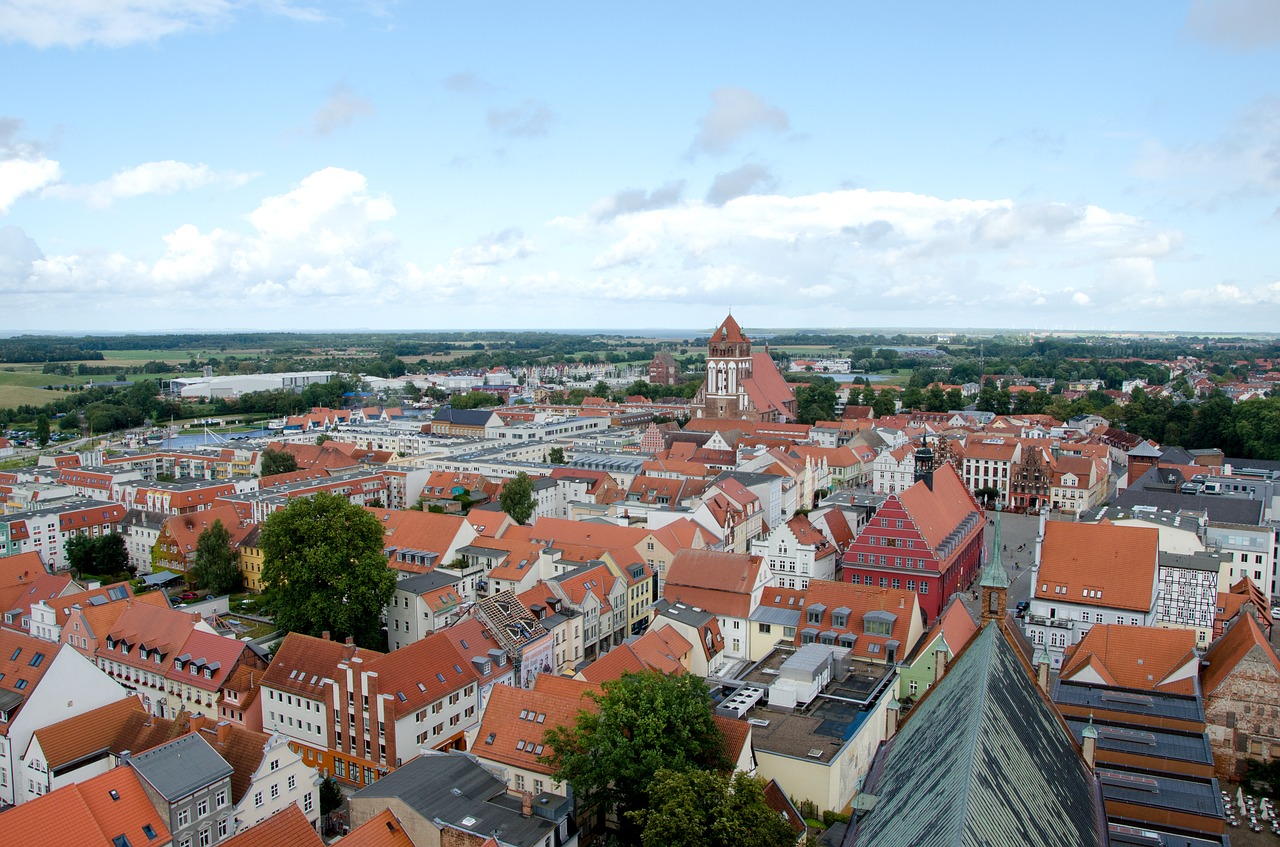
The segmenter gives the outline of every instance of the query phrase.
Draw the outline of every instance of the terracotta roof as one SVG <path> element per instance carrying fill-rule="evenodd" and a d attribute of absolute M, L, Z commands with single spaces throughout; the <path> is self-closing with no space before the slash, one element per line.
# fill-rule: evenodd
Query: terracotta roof
<path fill-rule="evenodd" d="M 783 819 L 796 835 L 797 840 L 807 831 L 807 825 L 802 816 L 776 781 L 771 778 L 765 787 L 764 798 L 766 804 Z"/>
<path fill-rule="evenodd" d="M 554 544 L 559 542 L 583 544 L 594 544 L 604 548 L 633 547 L 642 542 L 648 534 L 647 530 L 637 527 L 630 527 L 577 521 L 567 519 L 542 517 L 535 521 L 531 528 L 530 536 L 533 540 Z"/>
<path fill-rule="evenodd" d="M 469 656 L 464 657 L 451 639 L 441 631 L 389 653 L 366 662 L 365 671 L 379 674 L 379 691 L 393 695 L 391 702 L 393 714 L 398 719 L 467 686 L 480 681 Z"/>
<path fill-rule="evenodd" d="M 9 626 L 14 629 L 27 630 L 22 624 L 22 618 L 29 615 L 32 604 L 41 601 L 49 601 L 58 597 L 73 585 L 71 577 L 64 575 L 38 574 L 35 578 L 20 584 L 0 589 L 0 612 L 6 613 L 15 612 L 15 619 Z"/>
<path fill-rule="evenodd" d="M 226 847 L 321 847 L 325 844 L 296 803 L 292 803 L 263 821 L 236 835 L 221 842 Z M 375 844 L 392 843 L 379 841 L 365 843 L 365 847 L 371 847 Z M 343 839 L 344 847 L 350 847 L 347 840 Z"/>
<path fill-rule="evenodd" d="M 1035 575 L 1039 584 L 1033 586 L 1035 598 L 1146 612 L 1151 609 L 1154 597 L 1159 534 L 1156 528 L 1112 525 L 1108 522 L 1093 524 L 1058 521 L 1047 521 L 1040 566 Z"/>
<path fill-rule="evenodd" d="M 948 603 L 935 623 L 935 627 L 941 630 L 944 641 L 953 655 L 958 654 L 979 629 L 972 616 L 956 594 Z"/>
<path fill-rule="evenodd" d="M 803 605 L 804 612 L 796 628 L 794 644 L 803 644 L 805 631 L 810 629 L 810 634 L 829 632 L 856 635 L 852 650 L 855 656 L 880 661 L 886 658 L 885 645 L 890 639 L 898 642 L 898 658 L 904 658 L 916 647 L 910 636 L 913 622 L 919 621 L 919 605 L 915 592 L 901 589 L 884 588 L 827 580 L 812 579 L 808 584 Z M 893 618 L 888 634 L 871 634 L 864 630 L 864 616 L 875 613 L 886 613 Z M 835 625 L 834 613 L 840 609 L 847 609 L 847 617 L 844 626 Z M 809 618 L 816 613 L 818 617 L 816 622 Z"/>
<path fill-rule="evenodd" d="M 338 664 L 359 656 L 367 663 L 383 653 L 297 633 L 288 633 L 280 644 L 261 680 L 261 685 L 312 699 L 325 700 L 325 689 L 321 682 L 326 678 L 333 678 Z"/>
<path fill-rule="evenodd" d="M 1194 630 L 1108 624 L 1095 624 L 1080 642 L 1068 649 L 1064 656 L 1059 678 L 1065 680 L 1083 676 L 1094 682 L 1089 675 L 1090 670 L 1099 677 L 1105 685 L 1125 688 L 1166 691 L 1182 694 L 1194 694 L 1198 661 L 1195 650 L 1197 636 Z"/>
<path fill-rule="evenodd" d="M 930 549 L 936 552 L 946 537 L 972 513 L 981 514 L 973 497 L 953 467 L 947 463 L 933 472 L 933 486 L 931 490 L 922 480 L 915 483 L 899 494 L 895 495 L 917 526 Z"/>
<path fill-rule="evenodd" d="M 152 805 L 143 789 L 137 774 L 132 768 L 123 767 L 113 769 L 83 782 L 69 785 L 7 810 L 1 817 L 5 843 L 27 845 L 74 845 L 78 847 L 118 847 L 117 837 L 125 835 L 133 845 L 170 844 L 171 837 L 164 820 Z M 154 837 L 148 835 L 143 827 L 150 827 Z"/>
<path fill-rule="evenodd" d="M 166 670 L 164 674 L 167 679 L 181 682 L 212 691 L 220 689 L 249 647 L 239 640 L 192 629 L 177 655 L 165 659 L 174 659 L 186 656 L 182 669 L 178 670 L 172 661 L 165 661 Z"/>
<path fill-rule="evenodd" d="M 1201 690 L 1204 697 L 1209 698 L 1234 670 L 1238 664 L 1251 654 L 1257 655 L 1270 664 L 1275 675 L 1271 684 L 1280 676 L 1280 660 L 1268 642 L 1252 616 L 1246 615 L 1211 645 L 1202 658 L 1208 664 L 1201 671 Z"/>
<path fill-rule="evenodd" d="M 1003 461 L 1012 461 L 1018 451 L 1019 443 L 1013 439 L 1000 439 L 988 437 L 978 439 L 970 438 L 966 444 L 965 459 Z"/>
<path fill-rule="evenodd" d="M 461 516 L 410 510 L 392 510 L 366 507 L 368 511 L 376 517 L 384 528 L 384 548 L 412 549 L 418 551 L 435 553 L 442 558 L 457 539 L 465 521 Z"/>
<path fill-rule="evenodd" d="M 232 546 L 247 532 L 247 527 L 242 525 L 239 514 L 234 507 L 227 505 L 219 505 L 206 510 L 171 516 L 165 520 L 161 533 L 178 548 L 182 555 L 189 557 L 194 556 L 198 539 L 201 534 L 219 521 L 228 532 Z"/>
<path fill-rule="evenodd" d="M 546 730 L 556 726 L 571 726 L 580 710 L 597 710 L 597 704 L 587 695 L 601 690 L 599 685 L 543 674 L 538 677 L 532 690 L 500 685 L 493 688 L 470 752 L 482 758 L 544 774 L 550 773 L 550 768 L 537 760 Z M 547 755 L 544 748 L 540 755 Z"/>
<path fill-rule="evenodd" d="M 102 750 L 114 750 L 114 742 L 124 731 L 145 721 L 147 713 L 136 694 L 121 699 L 73 717 L 37 729 L 32 735 L 32 744 L 38 741 L 47 766 L 53 772 Z"/>
<path fill-rule="evenodd" d="M 681 549 L 693 549 L 715 543 L 714 538 L 700 525 L 688 518 L 680 518 L 650 532 L 656 542 L 660 543 L 672 553 Z"/>
<path fill-rule="evenodd" d="M 681 550 L 674 557 L 668 569 L 663 596 L 671 602 L 680 602 L 700 607 L 719 615 L 747 618 L 750 614 L 752 593 L 762 562 L 759 556 L 704 550 Z"/>
<path fill-rule="evenodd" d="M 11 586 L 27 582 L 39 575 L 48 573 L 38 553 L 33 551 L 0 558 L 0 586 Z"/>
<path fill-rule="evenodd" d="M 854 539 L 854 533 L 843 510 L 836 508 L 830 508 L 817 517 L 817 521 L 826 526 L 828 533 L 839 549 L 844 550 Z"/>
<path fill-rule="evenodd" d="M 366 822 L 355 829 L 341 839 L 342 847 L 415 847 L 399 820 L 389 809 L 385 809 Z M 280 847 L 290 847 L 288 844 Z"/>
<path fill-rule="evenodd" d="M 586 667 L 581 673 L 586 682 L 601 683 L 607 680 L 620 678 L 623 672 L 639 672 L 654 670 L 669 675 L 683 673 L 685 668 L 680 659 L 687 657 L 692 648 L 691 643 L 671 627 L 663 627 L 656 630 L 651 629 L 637 639 L 620 644 Z"/>
<path fill-rule="evenodd" d="M 21 697 L 21 702 L 9 709 L 9 718 L 7 722 L 0 721 L 0 733 L 7 733 L 9 725 L 16 717 L 23 704 L 32 694 L 44 675 L 53 663 L 62 645 L 42 640 L 23 633 L 7 630 L 0 630 L 0 689 Z"/>
<path fill-rule="evenodd" d="M 749 744 L 750 726 L 747 722 L 713 714 L 713 721 L 720 730 L 723 738 L 723 752 L 727 760 L 732 763 L 737 762 L 744 750 Z"/>

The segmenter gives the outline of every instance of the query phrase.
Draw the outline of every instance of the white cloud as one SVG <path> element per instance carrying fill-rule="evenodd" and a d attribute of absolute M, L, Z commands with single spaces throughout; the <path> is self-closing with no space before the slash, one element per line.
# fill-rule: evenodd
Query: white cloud
<path fill-rule="evenodd" d="M 344 84 L 337 84 L 331 91 L 329 97 L 316 113 L 312 123 L 313 134 L 319 137 L 328 136 L 338 129 L 350 126 L 359 118 L 374 115 L 374 108 L 369 101 L 354 94 L 350 88 Z"/>
<path fill-rule="evenodd" d="M 192 30 L 210 29 L 227 23 L 237 14 L 249 8 L 299 21 L 314 22 L 327 20 L 328 16 L 316 7 L 279 0 L 159 0 L 0 0 L 0 41 L 29 43 L 39 48 L 60 47 L 74 48 L 89 44 L 111 47 L 120 47 L 159 39 Z"/>
<path fill-rule="evenodd" d="M 734 87 L 721 87 L 712 92 L 712 108 L 698 120 L 699 130 L 693 141 L 690 151 L 691 156 L 699 153 L 722 154 L 741 138 L 757 129 L 783 133 L 789 126 L 789 118 L 781 108 L 771 105 L 758 95 L 746 89 Z"/>
<path fill-rule="evenodd" d="M 452 258 L 456 264 L 467 266 L 497 265 L 516 259 L 525 258 L 533 254 L 535 248 L 531 239 L 527 238 L 519 228 L 512 227 L 484 237 L 472 244 L 454 251 Z"/>
<path fill-rule="evenodd" d="M 21 122 L 15 119 L 0 117 L 0 214 L 7 214 L 12 205 L 19 199 L 57 181 L 61 175 L 61 168 L 58 162 L 47 157 L 39 145 L 20 139 Z"/>
<path fill-rule="evenodd" d="M 116 173 L 101 182 L 85 185 L 59 184 L 50 186 L 42 192 L 42 196 L 58 199 L 82 201 L 95 208 L 107 208 L 119 200 L 125 200 L 147 195 L 165 195 L 194 190 L 211 185 L 241 186 L 253 178 L 252 174 L 230 171 L 218 172 L 201 163 L 195 165 L 171 160 L 144 163 Z"/>

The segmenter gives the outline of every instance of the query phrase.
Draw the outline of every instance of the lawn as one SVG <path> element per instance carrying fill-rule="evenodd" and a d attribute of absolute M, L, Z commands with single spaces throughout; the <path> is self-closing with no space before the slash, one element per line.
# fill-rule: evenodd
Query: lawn
<path fill-rule="evenodd" d="M 85 377 L 50 374 L 29 370 L 19 370 L 7 368 L 0 370 L 0 386 L 38 387 L 47 385 L 80 384 L 86 381 Z"/>
<path fill-rule="evenodd" d="M 41 406 L 67 395 L 61 392 L 45 390 L 21 385 L 7 385 L 0 382 L 0 408 L 14 408 L 26 404 Z"/>

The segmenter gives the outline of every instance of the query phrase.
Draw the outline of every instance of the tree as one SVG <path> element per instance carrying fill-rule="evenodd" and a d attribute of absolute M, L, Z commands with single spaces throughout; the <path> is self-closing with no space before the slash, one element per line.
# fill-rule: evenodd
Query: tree
<path fill-rule="evenodd" d="M 629 817 L 641 828 L 640 843 L 645 847 L 793 847 L 797 841 L 795 831 L 764 801 L 765 781 L 759 777 L 736 771 L 732 777 L 720 772 L 697 770 L 660 770 L 649 784 L 649 808 L 630 812 Z"/>
<path fill-rule="evenodd" d="M 594 396 L 602 398 L 607 398 L 609 395 L 609 388 L 607 384 L 604 380 L 599 380 L 593 387 L 590 392 L 590 396 Z"/>
<path fill-rule="evenodd" d="M 321 492 L 313 496 L 296 498 L 283 509 L 270 515 L 261 525 L 260 540 L 264 555 L 263 576 L 265 605 L 273 612 L 276 625 L 286 631 L 318 636 L 326 630 L 339 639 L 353 635 L 357 643 L 367 647 L 384 648 L 379 617 L 394 593 L 396 579 L 383 554 L 384 530 L 373 514 L 337 495 Z"/>
<path fill-rule="evenodd" d="M 235 562 L 231 547 L 230 533 L 219 519 L 199 534 L 191 574 L 196 586 L 201 589 L 206 589 L 217 595 L 229 594 L 241 590 L 243 583 L 243 576 Z"/>
<path fill-rule="evenodd" d="M 878 418 L 891 416 L 896 413 L 896 402 L 898 395 L 897 389 L 887 387 L 878 392 L 872 405 L 874 414 Z"/>
<path fill-rule="evenodd" d="M 490 392 L 476 391 L 471 391 L 465 394 L 454 397 L 449 404 L 455 409 L 468 410 L 477 408 L 497 406 L 502 403 L 501 397 Z"/>
<path fill-rule="evenodd" d="M 261 463 L 261 475 L 265 477 L 283 473 L 293 472 L 298 470 L 296 458 L 291 452 L 267 448 L 263 453 Z"/>
<path fill-rule="evenodd" d="M 566 463 L 564 451 L 562 447 L 557 446 L 549 449 L 548 454 L 548 460 L 551 464 L 562 465 Z"/>
<path fill-rule="evenodd" d="M 521 471 L 517 476 L 509 480 L 504 484 L 500 494 L 500 504 L 503 511 L 519 524 L 525 524 L 532 515 L 536 505 L 533 496 L 532 482 L 527 473 Z"/>
<path fill-rule="evenodd" d="M 327 815 L 341 807 L 344 800 L 344 796 L 335 777 L 329 776 L 322 780 L 319 787 L 319 799 L 321 815 Z"/>
<path fill-rule="evenodd" d="M 94 560 L 95 545 L 94 539 L 86 535 L 76 534 L 66 541 L 65 548 L 67 563 L 73 577 L 78 578 L 83 574 L 93 572 L 95 567 Z"/>
<path fill-rule="evenodd" d="M 332 441 L 333 439 L 332 435 L 325 433 L 318 435 L 315 442 L 317 446 L 323 445 L 326 441 Z"/>
<path fill-rule="evenodd" d="M 37 443 L 42 448 L 48 444 L 50 440 L 50 422 L 48 416 L 44 414 L 40 414 L 36 419 L 35 432 Z"/>
<path fill-rule="evenodd" d="M 636 674 L 624 673 L 620 679 L 605 681 L 601 692 L 589 694 L 596 709 L 580 710 L 574 721 L 546 731 L 543 742 L 551 750 L 540 760 L 551 767 L 553 781 L 569 781 L 583 809 L 589 813 L 615 811 L 622 820 L 628 812 L 641 812 L 649 807 L 649 787 L 659 770 L 676 771 L 726 768 L 722 736 L 713 719 L 706 681 L 690 673 L 671 677 L 656 671 Z M 627 843 L 640 843 L 639 830 L 627 826 L 617 834 Z"/>

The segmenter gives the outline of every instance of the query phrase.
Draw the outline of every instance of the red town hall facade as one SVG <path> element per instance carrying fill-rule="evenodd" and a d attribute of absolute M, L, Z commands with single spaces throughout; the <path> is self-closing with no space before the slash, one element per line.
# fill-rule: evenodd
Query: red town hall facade
<path fill-rule="evenodd" d="M 951 465 L 932 471 L 932 451 L 926 447 L 916 452 L 916 482 L 906 490 L 890 496 L 844 554 L 843 579 L 848 582 L 915 591 L 928 624 L 936 619 L 952 594 L 967 587 L 981 567 L 985 518 L 980 508 Z"/>

